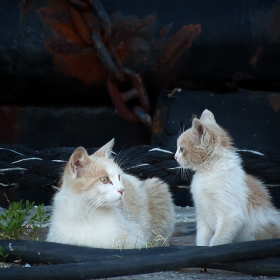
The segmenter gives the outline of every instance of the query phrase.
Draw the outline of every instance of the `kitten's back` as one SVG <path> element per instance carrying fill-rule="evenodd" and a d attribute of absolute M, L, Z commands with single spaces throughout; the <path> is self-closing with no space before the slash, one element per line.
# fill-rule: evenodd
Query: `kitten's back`
<path fill-rule="evenodd" d="M 251 213 L 256 210 L 260 212 L 259 216 L 263 216 L 263 219 L 268 221 L 264 224 L 260 224 L 259 228 L 254 231 L 253 235 L 255 239 L 263 239 L 280 238 L 280 213 L 272 203 L 272 199 L 269 193 L 264 185 L 258 179 L 250 175 L 246 175 L 246 184 L 249 190 L 249 199 L 248 203 L 249 213 Z"/>

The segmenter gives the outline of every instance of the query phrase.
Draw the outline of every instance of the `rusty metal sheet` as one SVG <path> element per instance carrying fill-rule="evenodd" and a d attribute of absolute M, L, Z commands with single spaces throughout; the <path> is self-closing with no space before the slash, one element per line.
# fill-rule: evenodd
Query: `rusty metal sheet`
<path fill-rule="evenodd" d="M 75 5 L 70 5 L 71 1 L 37 0 L 23 0 L 21 1 L 1 1 L 0 22 L 0 101 L 17 102 L 65 103 L 86 102 L 110 102 L 107 87 L 108 71 L 92 45 L 89 30 L 97 30 L 101 34 L 105 44 L 112 46 L 124 67 L 130 68 L 139 74 L 154 104 L 157 95 L 164 88 L 171 89 L 175 87 L 181 87 L 185 89 L 201 89 L 219 92 L 229 92 L 241 87 L 259 90 L 267 90 L 280 91 L 280 37 L 279 18 L 280 0 L 226 1 L 217 0 L 209 1 L 153 1 L 152 6 L 149 0 L 137 1 L 100 0 L 104 10 L 98 15 L 93 11 L 87 11 L 84 6 L 80 6 L 81 13 Z M 81 1 L 72 0 L 72 4 Z M 107 21 L 105 12 L 109 16 Z"/>

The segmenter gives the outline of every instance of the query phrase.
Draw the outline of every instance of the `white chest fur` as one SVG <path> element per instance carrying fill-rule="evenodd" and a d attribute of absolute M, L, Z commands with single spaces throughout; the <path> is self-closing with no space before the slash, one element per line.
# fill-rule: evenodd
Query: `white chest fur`
<path fill-rule="evenodd" d="M 63 195 L 56 197 L 59 203 L 54 204 L 61 209 L 55 209 L 54 214 L 51 221 L 52 225 L 47 239 L 56 242 L 73 244 L 104 248 L 128 248 L 141 247 L 145 245 L 146 241 L 143 236 L 143 234 L 136 223 L 132 221 L 128 221 L 122 214 L 120 209 L 118 207 L 112 208 L 97 208 L 92 214 L 88 213 L 83 213 L 81 207 L 75 207 L 75 204 L 71 204 L 69 200 L 63 200 Z"/>
<path fill-rule="evenodd" d="M 235 163 L 236 157 L 218 160 L 211 168 L 197 171 L 193 178 L 191 189 L 196 210 L 197 218 L 197 245 L 204 245 L 202 246 L 214 245 L 232 242 L 236 235 L 236 231 L 232 227 L 241 228 L 246 215 L 246 207 L 248 199 L 248 191 L 245 185 L 245 174 L 241 167 Z"/>

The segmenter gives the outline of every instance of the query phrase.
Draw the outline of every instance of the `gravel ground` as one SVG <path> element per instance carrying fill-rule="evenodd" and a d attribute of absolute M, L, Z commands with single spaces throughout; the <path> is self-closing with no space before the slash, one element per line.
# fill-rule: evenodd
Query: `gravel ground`
<path fill-rule="evenodd" d="M 146 274 L 109 278 L 115 280 L 138 280 L 142 279 L 157 280 L 166 280 L 170 279 L 183 280 L 187 280 L 196 279 L 194 280 L 208 279 L 227 280 L 225 279 L 234 280 L 246 280 L 259 279 L 280 280 L 280 277 L 275 277 L 257 276 L 246 275 L 239 273 L 210 269 L 206 272 L 203 272 L 201 269 L 195 268 L 180 269 L 182 270 L 173 271 L 161 272 Z M 195 232 L 196 234 L 195 225 L 195 215 L 194 208 L 189 206 L 185 207 L 180 207 L 176 206 L 176 222 L 175 231 L 171 241 L 171 245 L 195 245 Z M 46 206 L 45 209 L 49 215 L 51 212 L 51 206 Z M 3 263 L 0 263 L 0 267 L 7 267 L 7 264 Z M 0 207 L 0 215 L 6 211 Z M 47 223 L 43 234 L 46 234 L 48 225 Z"/>
<path fill-rule="evenodd" d="M 197 268 L 188 268 L 175 271 L 159 272 L 155 273 L 136 275 L 121 277 L 115 277 L 109 279 L 116 280 L 140 280 L 144 279 L 155 280 L 166 280 L 170 279 L 183 280 L 199 280 L 206 279 L 213 280 L 211 279 L 224 280 L 248 280 L 259 279 L 280 280 L 280 277 L 275 277 L 257 276 L 245 275 L 240 273 L 210 269 L 205 272 L 201 269 Z M 185 207 L 180 207 L 176 206 L 176 225 L 174 235 L 171 241 L 171 245 L 195 245 L 195 221 L 196 223 L 194 208 L 189 206 Z"/>
<path fill-rule="evenodd" d="M 211 279 L 222 280 L 235 280 L 264 279 L 273 280 L 280 279 L 280 277 L 266 277 L 264 276 L 254 277 L 238 273 L 216 270 L 210 270 L 206 273 L 200 271 L 200 269 L 183 269 L 185 270 L 177 271 L 161 272 L 148 274 L 144 274 L 132 276 L 121 277 L 109 278 L 115 280 L 140 280 L 144 279 L 155 280 L 166 280 L 170 279 L 183 280 L 194 280 L 208 279 L 213 280 Z"/>

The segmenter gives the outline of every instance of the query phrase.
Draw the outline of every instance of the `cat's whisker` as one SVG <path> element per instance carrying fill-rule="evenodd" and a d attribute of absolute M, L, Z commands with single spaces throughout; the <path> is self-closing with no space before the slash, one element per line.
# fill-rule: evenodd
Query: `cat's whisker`
<path fill-rule="evenodd" d="M 181 177 L 183 180 L 186 179 L 186 169 L 182 167 L 180 168 L 181 176 Z"/>
<path fill-rule="evenodd" d="M 183 180 L 188 180 L 188 178 L 187 173 L 185 168 L 183 168 L 182 171 L 182 177 L 185 179 Z"/>
<path fill-rule="evenodd" d="M 115 161 L 121 168 L 122 166 L 122 164 L 126 161 L 126 157 L 128 153 L 128 150 L 127 152 L 123 152 L 123 148 L 124 149 L 126 145 L 124 145 L 120 150 L 118 153 L 116 159 L 115 157 Z"/>
<path fill-rule="evenodd" d="M 176 139 L 180 138 L 179 137 L 183 132 L 183 131 L 180 124 L 176 121 L 174 122 L 176 122 L 178 131 Z"/>
<path fill-rule="evenodd" d="M 186 127 L 187 127 L 190 122 L 191 124 L 192 119 L 189 118 L 193 116 L 188 117 L 189 113 L 188 115 L 188 112 L 186 112 L 184 121 L 183 122 L 183 132 L 186 131 Z"/>
<path fill-rule="evenodd" d="M 185 169 L 186 179 L 189 181 L 191 181 L 191 175 L 192 175 L 190 170 L 189 169 Z"/>
<path fill-rule="evenodd" d="M 100 202 L 90 209 L 90 212 L 91 214 L 96 211 L 96 210 L 99 206 L 105 202 L 105 200 L 101 200 Z"/>
<path fill-rule="evenodd" d="M 118 164 L 121 168 L 125 170 L 124 166 L 123 166 L 127 160 L 125 157 L 125 154 L 123 157 L 123 161 L 122 158 L 118 163 Z"/>
<path fill-rule="evenodd" d="M 134 173 L 130 171 L 131 169 L 131 167 L 126 167 L 128 168 L 124 168 L 122 169 L 126 172 L 124 173 L 138 178 L 140 177 L 137 177 Z"/>
<path fill-rule="evenodd" d="M 176 175 L 178 175 L 180 171 L 180 175 L 181 179 L 185 180 L 189 182 L 191 182 L 192 174 L 191 170 L 187 168 L 183 167 L 179 165 L 178 167 L 180 167 L 177 170 Z"/>
<path fill-rule="evenodd" d="M 186 173 L 184 168 L 182 168 L 181 171 L 181 178 L 184 179 L 185 179 L 185 173 Z"/>
<path fill-rule="evenodd" d="M 180 124 L 178 124 L 179 128 L 179 134 L 177 138 L 178 139 L 180 135 L 184 133 L 187 129 L 187 127 L 189 123 L 188 119 L 187 118 L 187 114 L 185 118 L 183 121 L 182 120 Z"/>
<path fill-rule="evenodd" d="M 135 175 L 131 172 L 127 172 L 133 167 L 130 166 L 128 167 L 123 168 L 123 171 L 125 171 L 125 173 L 131 175 Z"/>
<path fill-rule="evenodd" d="M 102 204 L 106 201 L 104 198 L 100 198 L 100 199 L 96 201 L 92 201 L 86 206 L 84 207 L 86 207 L 85 212 L 90 212 L 91 214 Z"/>
<path fill-rule="evenodd" d="M 180 174 L 180 177 L 183 178 L 182 173 L 183 172 L 181 167 L 179 168 L 178 169 L 176 175 Z"/>

